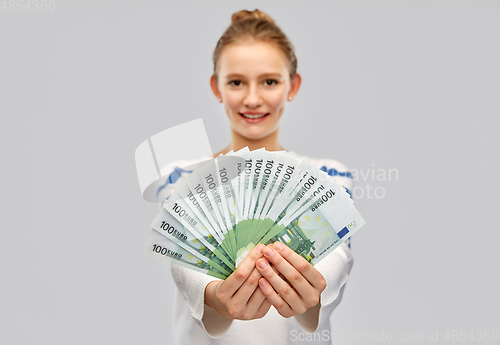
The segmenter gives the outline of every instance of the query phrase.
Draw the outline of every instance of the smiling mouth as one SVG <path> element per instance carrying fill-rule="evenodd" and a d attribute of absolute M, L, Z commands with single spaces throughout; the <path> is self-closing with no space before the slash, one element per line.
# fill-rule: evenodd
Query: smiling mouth
<path fill-rule="evenodd" d="M 269 113 L 257 115 L 258 114 L 254 115 L 246 114 L 238 113 L 242 116 L 249 119 L 256 119 L 264 117 L 268 115 L 269 115 Z"/>

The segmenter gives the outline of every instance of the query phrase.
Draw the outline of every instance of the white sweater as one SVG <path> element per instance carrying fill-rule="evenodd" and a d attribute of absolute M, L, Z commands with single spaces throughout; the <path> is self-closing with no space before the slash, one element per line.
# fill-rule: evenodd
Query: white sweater
<path fill-rule="evenodd" d="M 303 338 L 305 344 L 330 344 L 331 334 L 329 318 L 334 309 L 340 302 L 353 262 L 349 239 L 314 266 L 325 278 L 327 285 L 321 295 L 319 307 L 309 309 L 306 313 L 289 318 L 284 318 L 272 307 L 262 319 L 248 321 L 232 320 L 223 317 L 212 308 L 204 303 L 204 291 L 208 283 L 218 279 L 173 263 L 170 268 L 177 287 L 174 297 L 174 344 L 184 345 L 189 344 L 271 344 L 275 345 L 300 344 Z M 351 189 L 352 179 L 345 166 L 340 162 L 328 159 L 316 159 L 294 154 L 299 158 L 306 159 L 330 175 L 349 192 Z M 169 192 L 175 188 L 176 176 L 163 188 L 162 196 L 168 196 Z"/>

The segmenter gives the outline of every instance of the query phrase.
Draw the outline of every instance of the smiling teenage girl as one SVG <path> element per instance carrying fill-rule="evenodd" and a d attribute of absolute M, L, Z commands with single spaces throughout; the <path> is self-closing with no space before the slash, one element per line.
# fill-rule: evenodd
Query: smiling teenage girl
<path fill-rule="evenodd" d="M 316 332 L 315 336 L 308 338 L 307 344 L 315 344 L 310 339 L 329 342 L 330 328 L 329 317 L 340 301 L 352 264 L 352 258 L 347 241 L 314 266 L 287 247 L 278 242 L 273 245 L 255 247 L 230 277 L 222 281 L 172 263 L 172 273 L 177 286 L 174 315 L 175 329 L 175 343 L 182 344 L 296 344 L 298 339 L 306 339 L 305 332 Z M 297 64 L 292 44 L 269 16 L 258 10 L 252 12 L 242 11 L 233 14 L 231 24 L 219 41 L 214 52 L 214 73 L 209 82 L 214 94 L 224 106 L 230 124 L 231 134 L 231 144 L 213 157 L 232 151 L 236 151 L 247 146 L 252 150 L 264 147 L 269 151 L 284 150 L 278 140 L 280 122 L 287 102 L 292 100 L 300 88 L 301 76 L 296 72 Z M 334 177 L 336 181 L 349 190 L 351 182 L 342 163 L 327 159 L 316 159 L 296 155 L 314 163 Z M 292 289 L 282 277 L 293 283 Z"/>

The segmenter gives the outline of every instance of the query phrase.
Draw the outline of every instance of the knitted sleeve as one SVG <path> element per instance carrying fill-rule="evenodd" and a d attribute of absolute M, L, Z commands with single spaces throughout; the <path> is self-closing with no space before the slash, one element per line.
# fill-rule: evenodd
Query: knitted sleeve
<path fill-rule="evenodd" d="M 295 318 L 302 330 L 307 333 L 313 333 L 325 322 L 329 322 L 330 315 L 340 302 L 342 298 L 343 292 L 353 264 L 353 260 L 350 249 L 346 243 L 343 243 L 314 266 L 323 276 L 327 284 L 325 289 L 320 296 L 320 303 L 315 307 L 311 308 L 303 314 L 296 315 Z"/>
<path fill-rule="evenodd" d="M 223 335 L 227 330 L 231 324 L 232 320 L 224 317 L 212 308 L 204 303 L 204 294 L 206 286 L 212 281 L 218 280 L 218 279 L 176 264 L 172 262 L 171 269 L 172 275 L 179 290 L 187 302 L 192 316 L 195 320 L 207 333 L 211 337 L 217 338 Z"/>

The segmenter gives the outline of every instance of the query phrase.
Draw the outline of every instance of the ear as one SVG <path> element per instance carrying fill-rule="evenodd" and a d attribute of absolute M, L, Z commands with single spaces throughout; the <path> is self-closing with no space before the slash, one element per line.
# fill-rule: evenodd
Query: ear
<path fill-rule="evenodd" d="M 296 94 L 297 94 L 301 84 L 301 77 L 299 73 L 296 73 L 294 78 L 291 81 L 291 87 L 288 95 L 287 98 L 291 97 L 294 98 Z"/>
<path fill-rule="evenodd" d="M 210 85 L 212 90 L 217 99 L 221 98 L 221 96 L 213 74 L 210 79 Z"/>

